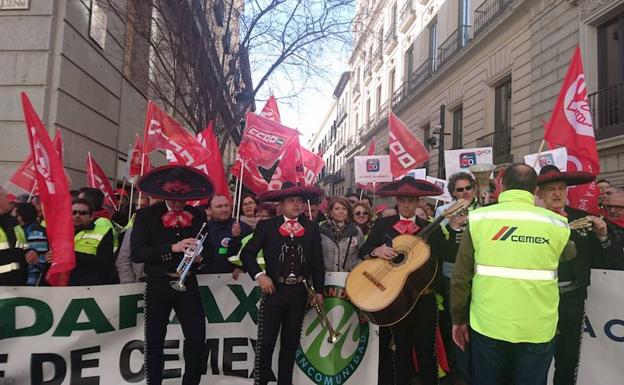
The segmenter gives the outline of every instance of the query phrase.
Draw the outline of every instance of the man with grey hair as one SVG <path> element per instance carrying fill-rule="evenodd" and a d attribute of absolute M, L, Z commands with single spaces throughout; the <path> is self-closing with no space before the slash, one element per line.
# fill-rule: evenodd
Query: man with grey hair
<path fill-rule="evenodd" d="M 27 274 L 27 263 L 25 259 L 26 236 L 21 228 L 10 214 L 11 208 L 11 203 L 4 188 L 0 186 L 0 286 L 21 286 L 26 284 Z"/>

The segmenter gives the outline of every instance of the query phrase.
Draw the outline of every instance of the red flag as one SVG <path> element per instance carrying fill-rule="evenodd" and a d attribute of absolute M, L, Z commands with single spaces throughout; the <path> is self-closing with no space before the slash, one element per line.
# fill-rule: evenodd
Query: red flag
<path fill-rule="evenodd" d="M 11 177 L 9 181 L 16 186 L 29 193 L 36 195 L 37 193 L 37 188 L 35 182 L 35 170 L 32 152 L 22 163 Z M 63 142 L 60 134 L 60 130 L 57 129 L 53 142 L 53 146 L 60 159 L 62 165 L 63 153 Z"/>
<path fill-rule="evenodd" d="M 253 160 L 255 164 L 268 169 L 272 167 L 281 157 L 293 138 L 298 137 L 298 131 L 282 125 L 281 124 L 252 113 L 247 113 L 246 118 L 246 127 L 242 135 L 241 142 L 238 151 L 240 158 L 248 161 Z"/>
<path fill-rule="evenodd" d="M 105 173 L 93 158 L 90 152 L 88 152 L 86 164 L 87 186 L 90 187 L 99 189 L 103 192 L 106 204 L 113 208 L 117 207 L 114 197 L 114 193 L 109 180 Z"/>
<path fill-rule="evenodd" d="M 425 163 L 429 158 L 429 153 L 421 142 L 391 110 L 388 117 L 389 135 L 389 149 L 392 177 L 398 177 L 415 168 Z"/>
<path fill-rule="evenodd" d="M 377 139 L 373 138 L 369 147 L 367 155 L 370 156 L 374 156 L 376 151 L 376 140 Z"/>
<path fill-rule="evenodd" d="M 267 101 L 260 114 L 261 116 L 279 123 L 281 123 L 281 119 L 279 111 L 275 97 L 272 94 Z"/>
<path fill-rule="evenodd" d="M 141 170 L 144 173 L 150 170 L 151 166 L 150 161 L 148 156 L 144 156 L 144 163 L 142 167 L 141 162 L 141 158 L 143 153 L 142 148 L 142 144 L 138 133 L 135 138 L 135 142 L 133 147 L 131 149 L 128 158 L 129 165 L 128 166 L 128 177 L 131 178 L 135 176 L 141 175 Z"/>
<path fill-rule="evenodd" d="M 302 150 L 298 136 L 293 138 L 284 153 L 278 167 L 280 174 L 280 179 L 282 182 L 289 181 L 302 184 L 305 184 L 305 173 L 302 156 Z"/>
<path fill-rule="evenodd" d="M 206 128 L 206 129 L 197 135 L 197 140 L 208 153 L 207 164 L 210 165 L 210 176 L 214 186 L 215 193 L 222 195 L 231 200 L 231 194 L 226 176 L 224 171 L 222 157 L 219 148 L 218 142 L 213 129 L 213 123 L 211 120 Z"/>
<path fill-rule="evenodd" d="M 548 143 L 550 148 L 566 147 L 568 154 L 567 171 L 583 171 L 590 172 L 594 175 L 598 175 L 600 171 L 599 161 L 592 120 L 588 99 L 584 73 L 580 51 L 577 47 L 572 57 L 571 64 L 565 77 L 550 120 L 545 126 L 544 140 Z M 571 207 L 580 209 L 595 214 L 599 214 L 598 203 L 598 190 L 596 182 L 572 187 L 568 189 L 568 203 Z"/>
<path fill-rule="evenodd" d="M 235 164 L 230 168 L 230 173 L 240 180 L 241 174 L 241 167 L 244 167 L 242 178 L 243 185 L 245 186 L 255 194 L 259 195 L 269 190 L 269 184 L 260 173 L 257 166 L 252 160 L 248 161 L 240 159 L 238 156 Z"/>
<path fill-rule="evenodd" d="M 305 185 L 309 186 L 314 184 L 316 179 L 322 170 L 325 165 L 325 163 L 322 157 L 303 147 L 301 147 L 301 152 L 302 156 L 305 175 L 304 174 Z"/>
<path fill-rule="evenodd" d="M 53 256 L 53 262 L 46 276 L 48 282 L 54 286 L 66 286 L 69 279 L 69 274 L 75 266 L 74 243 L 74 229 L 71 214 L 71 198 L 69 192 L 69 185 L 59 156 L 55 151 L 53 143 L 25 93 L 21 93 L 22 102 L 28 135 L 35 166 L 35 175 L 39 190 L 39 194 L 43 209 L 43 214 L 46 221 L 48 243 Z"/>

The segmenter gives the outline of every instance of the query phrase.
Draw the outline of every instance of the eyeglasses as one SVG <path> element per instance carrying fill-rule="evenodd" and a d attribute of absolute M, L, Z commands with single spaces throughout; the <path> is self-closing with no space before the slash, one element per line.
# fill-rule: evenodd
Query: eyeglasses
<path fill-rule="evenodd" d="M 83 216 L 89 215 L 90 213 L 89 211 L 77 210 L 72 210 L 72 216 L 78 215 Z"/>
<path fill-rule="evenodd" d="M 459 192 L 458 193 L 465 191 L 463 190 L 470 191 L 472 189 L 472 185 L 468 185 L 464 187 L 461 187 L 455 188 L 455 192 Z"/>
<path fill-rule="evenodd" d="M 624 206 L 606 205 L 604 205 L 604 207 L 606 210 L 610 210 L 617 211 L 624 210 Z"/>
<path fill-rule="evenodd" d="M 364 216 L 368 215 L 368 213 L 364 211 L 355 211 L 354 214 L 356 216 Z"/>

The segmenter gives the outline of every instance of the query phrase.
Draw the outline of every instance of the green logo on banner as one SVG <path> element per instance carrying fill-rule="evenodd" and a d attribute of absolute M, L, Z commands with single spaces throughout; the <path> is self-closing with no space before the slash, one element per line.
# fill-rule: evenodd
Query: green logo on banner
<path fill-rule="evenodd" d="M 325 291 L 324 306 L 333 327 L 340 335 L 334 344 L 328 342 L 328 331 L 322 327 L 318 316 L 313 309 L 309 310 L 303 324 L 301 344 L 296 352 L 296 361 L 298 366 L 315 384 L 324 385 L 344 384 L 355 372 L 362 360 L 368 345 L 369 335 L 369 326 L 367 321 L 359 316 L 357 310 L 346 298 L 343 287 L 337 286 L 326 286 Z"/>

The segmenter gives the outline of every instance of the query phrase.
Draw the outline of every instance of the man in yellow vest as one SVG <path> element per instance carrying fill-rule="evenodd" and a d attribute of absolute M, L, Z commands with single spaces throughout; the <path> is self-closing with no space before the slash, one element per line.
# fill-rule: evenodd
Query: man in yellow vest
<path fill-rule="evenodd" d="M 27 264 L 25 259 L 26 237 L 22 229 L 10 214 L 11 208 L 10 201 L 5 190 L 0 185 L 0 286 L 21 286 L 26 284 L 27 274 Z"/>
<path fill-rule="evenodd" d="M 518 385 L 545 384 L 554 349 L 553 339 L 557 328 L 559 296 L 557 273 L 559 262 L 573 259 L 576 254 L 574 244 L 569 241 L 570 233 L 566 218 L 551 211 L 534 205 L 534 195 L 537 185 L 537 175 L 534 169 L 524 164 L 513 164 L 506 169 L 502 182 L 503 191 L 500 195 L 498 204 L 474 210 L 469 214 L 469 226 L 466 230 L 459 248 L 451 284 L 451 310 L 453 321 L 453 340 L 463 350 L 470 341 L 472 364 L 471 384 L 476 385 L 498 385 L 508 382 Z"/>

